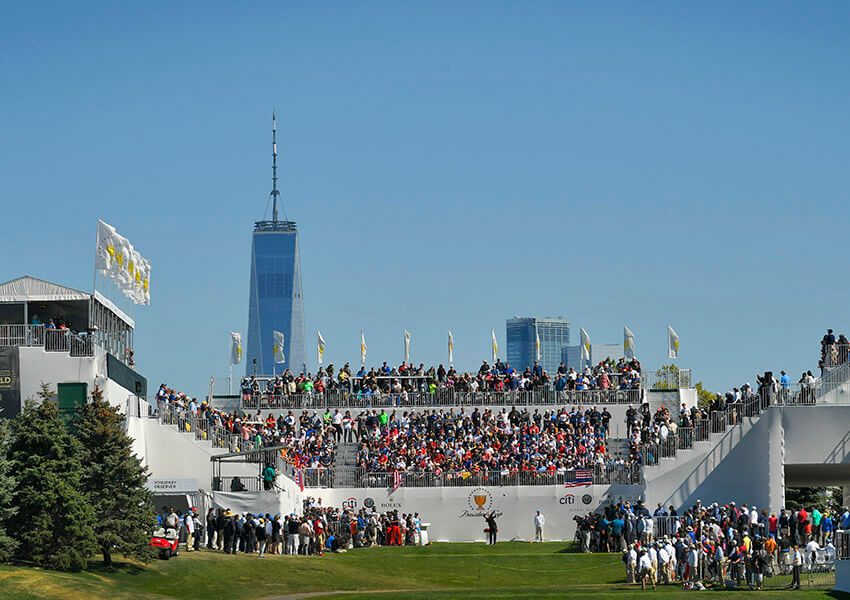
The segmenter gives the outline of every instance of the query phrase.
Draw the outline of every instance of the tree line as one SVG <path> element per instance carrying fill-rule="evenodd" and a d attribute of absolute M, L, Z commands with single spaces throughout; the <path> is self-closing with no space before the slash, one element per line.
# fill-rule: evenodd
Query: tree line
<path fill-rule="evenodd" d="M 131 450 L 132 441 L 124 431 L 122 414 L 102 399 L 102 393 L 95 388 L 90 402 L 78 408 L 70 419 L 63 419 L 53 402 L 47 385 L 43 383 L 38 400 L 28 399 L 21 413 L 13 419 L 0 421 L 0 561 L 15 561 L 55 570 L 80 571 L 95 554 L 102 554 L 104 565 L 111 566 L 113 554 L 145 561 L 151 558 L 149 537 L 155 518 L 150 491 L 146 487 L 149 473 Z"/>

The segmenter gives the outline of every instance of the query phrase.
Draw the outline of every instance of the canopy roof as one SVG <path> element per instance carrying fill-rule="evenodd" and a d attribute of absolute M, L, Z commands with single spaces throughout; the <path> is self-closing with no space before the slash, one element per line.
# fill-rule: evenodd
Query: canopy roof
<path fill-rule="evenodd" d="M 67 287 L 30 276 L 24 276 L 19 278 L 0 284 L 0 302 L 60 301 L 68 301 L 87 300 L 91 298 L 91 294 L 86 293 Z"/>

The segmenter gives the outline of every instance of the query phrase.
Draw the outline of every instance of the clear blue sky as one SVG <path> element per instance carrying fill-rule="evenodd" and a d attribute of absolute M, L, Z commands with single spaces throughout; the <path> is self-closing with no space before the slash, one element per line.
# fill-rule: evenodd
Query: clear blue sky
<path fill-rule="evenodd" d="M 308 353 L 315 369 L 314 331 L 322 329 L 331 363 L 359 362 L 359 329 L 366 331 L 370 362 L 402 360 L 402 329 L 411 330 L 413 360 L 431 363 L 446 361 L 446 329 L 454 330 L 456 366 L 472 370 L 488 355 L 491 327 L 504 347 L 504 321 L 512 315 L 566 316 L 599 343 L 621 343 L 624 322 L 636 334 L 638 355 L 649 368 L 665 363 L 667 322 L 681 337 L 681 361 L 717 392 L 749 380 L 760 370 L 785 368 L 793 376 L 816 365 L 819 340 L 827 326 L 847 332 L 850 97 L 850 3 L 770 2 L 515 2 L 161 3 L 7 4 L 0 22 L 0 194 L 3 210 L 0 281 L 29 274 L 90 291 L 97 217 L 119 228 L 152 263 L 152 306 L 136 310 L 138 365 L 153 387 L 162 381 L 201 395 L 211 375 L 226 376 L 229 330 L 246 331 L 250 237 L 253 222 L 263 217 L 270 190 L 270 113 L 277 109 L 284 213 L 300 225 Z"/>

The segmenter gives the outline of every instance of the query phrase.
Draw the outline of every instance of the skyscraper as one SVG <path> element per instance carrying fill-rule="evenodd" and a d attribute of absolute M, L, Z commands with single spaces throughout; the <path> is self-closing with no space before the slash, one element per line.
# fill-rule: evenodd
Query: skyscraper
<path fill-rule="evenodd" d="M 539 362 L 545 371 L 551 376 L 555 373 L 562 359 L 563 350 L 569 345 L 570 324 L 568 320 L 560 318 L 516 317 L 506 320 L 507 361 L 512 367 L 521 371 L 527 366 L 531 367 L 537 359 L 537 340 L 539 336 L 541 358 Z"/>
<path fill-rule="evenodd" d="M 279 220 L 277 179 L 276 122 L 273 114 L 273 189 L 271 193 L 273 204 L 272 220 L 256 221 L 252 238 L 246 374 L 271 375 L 289 369 L 296 374 L 307 371 L 299 245 L 295 220 Z M 284 362 L 276 364 L 274 354 L 274 330 L 284 334 Z"/>

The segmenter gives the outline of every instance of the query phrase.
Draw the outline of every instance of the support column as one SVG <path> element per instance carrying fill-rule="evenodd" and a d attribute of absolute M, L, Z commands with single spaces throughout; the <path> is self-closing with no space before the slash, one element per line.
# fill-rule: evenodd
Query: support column
<path fill-rule="evenodd" d="M 842 497 L 843 495 L 842 504 L 843 507 L 850 507 L 850 485 L 845 485 L 847 486 L 842 486 Z"/>
<path fill-rule="evenodd" d="M 785 475 L 784 471 L 785 459 L 784 430 L 782 423 L 783 409 L 773 405 L 759 418 L 767 420 L 769 429 L 768 438 L 768 502 L 769 510 L 777 512 L 785 506 Z"/>

